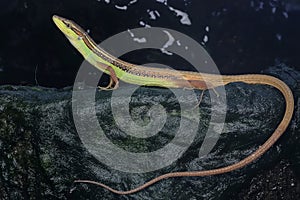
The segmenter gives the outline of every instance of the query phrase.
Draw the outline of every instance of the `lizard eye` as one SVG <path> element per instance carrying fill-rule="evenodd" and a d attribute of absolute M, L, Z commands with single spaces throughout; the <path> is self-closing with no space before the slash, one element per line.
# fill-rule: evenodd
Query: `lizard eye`
<path fill-rule="evenodd" d="M 71 25 L 68 23 L 66 24 L 67 28 L 71 28 Z"/>

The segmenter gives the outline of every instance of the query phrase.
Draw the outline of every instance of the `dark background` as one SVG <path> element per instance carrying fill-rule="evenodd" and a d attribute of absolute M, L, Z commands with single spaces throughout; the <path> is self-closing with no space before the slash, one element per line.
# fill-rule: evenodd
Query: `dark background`
<path fill-rule="evenodd" d="M 72 85 L 79 67 L 83 60 L 80 54 L 69 43 L 52 22 L 52 15 L 55 14 L 72 19 L 86 29 L 91 30 L 90 36 L 98 43 L 115 34 L 133 28 L 141 27 L 140 20 L 152 26 L 165 27 L 179 31 L 202 43 L 204 35 L 208 35 L 209 41 L 205 44 L 205 48 L 214 60 L 222 74 L 258 73 L 269 66 L 283 62 L 292 67 L 300 69 L 299 47 L 300 27 L 300 1 L 294 0 L 267 0 L 263 1 L 253 0 L 233 0 L 229 1 L 193 0 L 168 0 L 166 5 L 154 0 L 139 0 L 133 4 L 129 4 L 130 0 L 114 1 L 109 2 L 93 0 L 0 0 L 0 22 L 1 26 L 0 39 L 0 84 L 36 85 L 59 88 Z M 167 56 L 147 51 L 136 55 L 130 54 L 126 60 L 136 63 L 160 61 Z M 168 6 L 172 7 L 187 13 L 192 24 L 188 25 L 180 23 L 180 19 Z M 147 10 L 157 10 L 161 16 L 155 20 L 151 20 Z M 123 6 L 128 4 L 128 10 L 117 9 L 115 5 Z M 204 29 L 209 26 L 209 33 Z M 173 65 L 181 65 L 174 61 Z"/>

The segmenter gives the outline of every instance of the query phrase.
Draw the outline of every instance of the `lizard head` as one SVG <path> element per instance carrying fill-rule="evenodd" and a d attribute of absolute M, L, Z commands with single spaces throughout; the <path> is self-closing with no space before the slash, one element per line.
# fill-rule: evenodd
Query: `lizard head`
<path fill-rule="evenodd" d="M 95 48 L 96 45 L 93 40 L 89 37 L 87 32 L 84 31 L 81 27 L 71 20 L 55 15 L 52 18 L 55 24 L 68 39 L 71 43 L 85 58 L 91 54 L 91 48 Z"/>
<path fill-rule="evenodd" d="M 67 38 L 71 41 L 80 39 L 80 37 L 83 37 L 86 33 L 81 27 L 71 20 L 69 20 L 65 18 L 55 15 L 52 18 L 57 27 L 62 31 Z"/>

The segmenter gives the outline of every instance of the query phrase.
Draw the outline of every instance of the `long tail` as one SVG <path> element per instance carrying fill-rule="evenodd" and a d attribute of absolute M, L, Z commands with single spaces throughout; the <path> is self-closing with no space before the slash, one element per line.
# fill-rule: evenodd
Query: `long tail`
<path fill-rule="evenodd" d="M 126 191 L 122 191 L 116 190 L 104 184 L 98 182 L 87 180 L 76 180 L 75 183 L 85 183 L 97 185 L 117 194 L 123 195 L 135 193 L 142 190 L 151 185 L 164 179 L 174 177 L 202 176 L 205 176 L 221 174 L 235 170 L 243 167 L 258 158 L 268 150 L 279 138 L 283 134 L 287 128 L 289 124 L 293 114 L 294 106 L 294 100 L 292 92 L 286 84 L 280 80 L 274 77 L 266 75 L 255 75 L 245 75 L 227 76 L 223 76 L 223 84 L 226 84 L 234 82 L 244 82 L 250 84 L 263 84 L 272 86 L 278 89 L 283 95 L 285 99 L 286 103 L 286 107 L 284 116 L 282 120 L 276 129 L 266 142 L 262 145 L 253 153 L 247 157 L 240 161 L 234 164 L 224 167 L 210 170 L 200 171 L 174 172 L 165 174 L 157 177 L 134 189 Z"/>

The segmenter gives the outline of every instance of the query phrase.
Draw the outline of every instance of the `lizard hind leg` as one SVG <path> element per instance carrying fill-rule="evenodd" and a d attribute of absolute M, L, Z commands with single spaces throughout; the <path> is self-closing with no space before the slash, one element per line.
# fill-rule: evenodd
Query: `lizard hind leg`
<path fill-rule="evenodd" d="M 201 94 L 200 94 L 198 102 L 194 107 L 195 108 L 199 106 L 203 98 L 204 92 L 206 90 L 202 90 Z"/>
<path fill-rule="evenodd" d="M 203 98 L 204 92 L 206 90 L 202 90 L 201 95 L 200 95 L 198 103 L 196 104 L 194 108 L 198 107 L 200 104 Z M 209 89 L 212 89 L 214 93 L 215 93 L 218 98 L 220 97 L 220 95 L 213 86 L 212 88 Z"/>
<path fill-rule="evenodd" d="M 215 88 L 211 88 L 218 98 L 219 96 L 220 98 L 220 95 L 216 90 Z"/>

